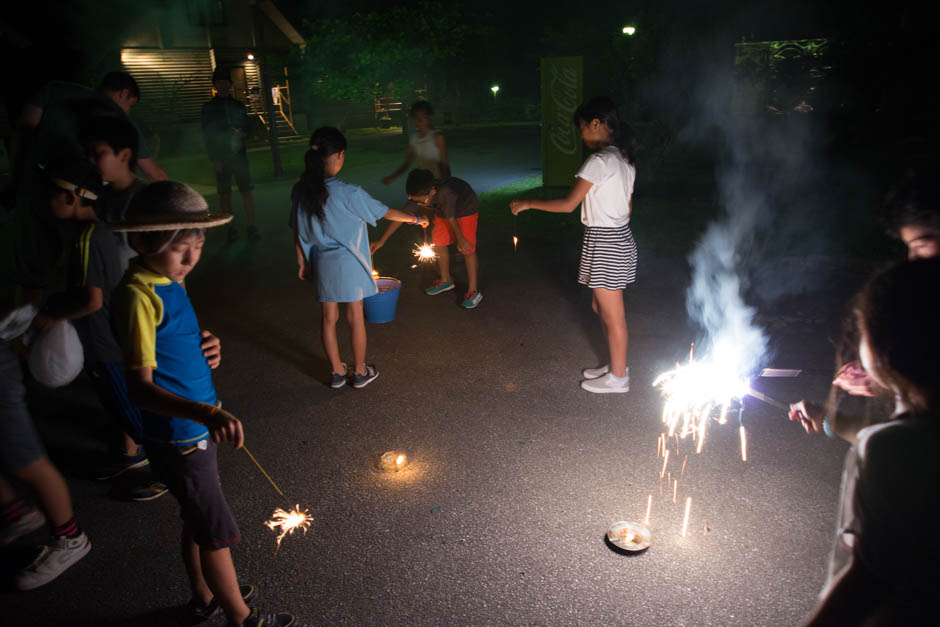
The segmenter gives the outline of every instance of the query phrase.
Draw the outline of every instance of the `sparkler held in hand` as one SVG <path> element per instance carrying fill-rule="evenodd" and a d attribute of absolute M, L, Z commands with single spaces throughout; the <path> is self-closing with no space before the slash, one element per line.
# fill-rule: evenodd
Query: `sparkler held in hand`
<path fill-rule="evenodd" d="M 268 528 L 278 533 L 276 553 L 279 549 L 282 541 L 285 536 L 299 529 L 306 533 L 313 521 L 308 509 L 301 510 L 298 504 L 287 510 L 280 508 L 275 509 L 270 520 L 264 523 Z M 279 495 L 286 500 L 286 496 L 264 469 L 246 446 L 241 447 Z"/>

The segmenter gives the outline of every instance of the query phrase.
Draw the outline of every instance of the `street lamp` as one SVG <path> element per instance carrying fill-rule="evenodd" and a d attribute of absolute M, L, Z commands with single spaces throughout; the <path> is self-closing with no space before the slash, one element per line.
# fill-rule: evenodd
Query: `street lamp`
<path fill-rule="evenodd" d="M 622 33 L 628 36 L 632 36 L 636 33 L 636 29 L 633 25 L 623 26 Z"/>

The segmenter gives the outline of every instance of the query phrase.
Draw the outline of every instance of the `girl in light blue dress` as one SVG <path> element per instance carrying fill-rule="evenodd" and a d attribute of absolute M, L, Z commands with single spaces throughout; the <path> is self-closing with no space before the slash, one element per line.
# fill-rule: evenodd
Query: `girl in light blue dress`
<path fill-rule="evenodd" d="M 375 365 L 366 365 L 366 334 L 362 299 L 377 293 L 372 271 L 367 224 L 374 226 L 379 218 L 427 227 L 428 219 L 387 207 L 373 198 L 359 186 L 348 184 L 336 178 L 344 163 L 347 144 L 345 138 L 337 128 L 320 127 L 311 136 L 310 147 L 305 156 L 305 171 L 291 193 L 291 226 L 295 232 L 295 242 L 300 280 L 315 279 L 322 310 L 321 336 L 324 349 L 332 368 L 331 387 L 340 388 L 350 380 L 354 388 L 362 388 L 379 376 Z M 339 303 L 346 303 L 346 317 L 350 326 L 354 368 L 351 373 L 340 357 L 336 329 L 339 316 Z"/>

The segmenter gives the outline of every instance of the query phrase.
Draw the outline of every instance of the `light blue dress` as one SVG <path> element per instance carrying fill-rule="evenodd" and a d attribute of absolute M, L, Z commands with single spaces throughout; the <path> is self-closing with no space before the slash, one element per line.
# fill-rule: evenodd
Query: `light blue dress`
<path fill-rule="evenodd" d="M 355 302 L 378 292 L 373 278 L 367 224 L 375 226 L 377 220 L 383 217 L 388 210 L 387 206 L 373 198 L 361 187 L 343 182 L 335 177 L 330 177 L 325 181 L 329 196 L 324 206 L 324 216 L 321 221 L 315 214 L 299 210 L 296 200 L 300 195 L 299 183 L 292 189 L 292 210 L 290 224 L 298 236 L 303 254 L 309 265 L 316 280 L 319 301 L 324 302 Z"/>

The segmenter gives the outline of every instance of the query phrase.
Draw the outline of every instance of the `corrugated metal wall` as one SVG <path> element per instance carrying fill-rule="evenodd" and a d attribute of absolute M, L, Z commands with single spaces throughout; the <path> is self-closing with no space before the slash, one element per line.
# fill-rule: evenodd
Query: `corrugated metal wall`
<path fill-rule="evenodd" d="M 209 49 L 180 49 L 124 48 L 121 54 L 122 65 L 137 81 L 141 91 L 141 103 L 134 108 L 135 115 L 149 124 L 184 122 L 194 122 L 199 120 L 202 105 L 212 97 L 213 52 Z"/>

